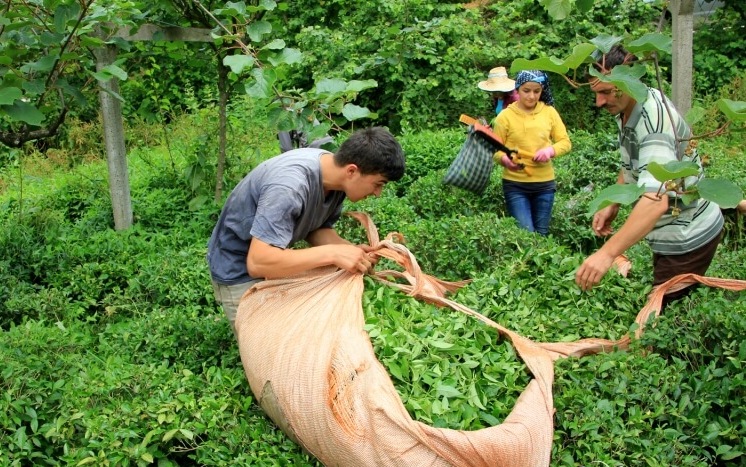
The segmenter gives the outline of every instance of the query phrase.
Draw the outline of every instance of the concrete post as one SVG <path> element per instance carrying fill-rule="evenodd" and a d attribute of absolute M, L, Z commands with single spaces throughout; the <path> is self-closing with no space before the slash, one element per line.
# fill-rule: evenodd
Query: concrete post
<path fill-rule="evenodd" d="M 671 0 L 670 5 L 673 22 L 673 37 L 672 78 L 672 102 L 683 116 L 690 110 L 692 105 L 693 83 L 693 68 L 692 64 L 693 56 L 694 4 L 694 0 Z"/>
<path fill-rule="evenodd" d="M 113 211 L 115 230 L 124 230 L 130 228 L 133 223 L 133 217 L 128 172 L 121 105 L 120 101 L 114 96 L 119 94 L 118 79 L 114 77 L 107 81 L 100 81 L 99 96 L 103 121 L 104 140 L 106 149 L 109 180 L 109 187 Z M 97 72 L 101 72 L 103 68 L 115 62 L 117 52 L 115 46 L 108 45 L 95 50 L 97 61 L 96 66 Z"/>

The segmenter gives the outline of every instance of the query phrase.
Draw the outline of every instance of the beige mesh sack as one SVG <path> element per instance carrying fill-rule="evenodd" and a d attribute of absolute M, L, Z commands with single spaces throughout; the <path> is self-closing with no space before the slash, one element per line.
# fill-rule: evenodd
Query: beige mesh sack
<path fill-rule="evenodd" d="M 414 257 L 404 246 L 389 239 L 379 241 L 377 232 L 367 216 L 359 213 L 349 213 L 362 222 L 378 255 L 395 261 L 404 271 L 378 271 L 374 277 L 425 301 L 466 313 L 494 328 L 511 342 L 533 376 L 509 415 L 501 425 L 474 431 L 464 431 L 435 428 L 413 420 L 406 410 L 386 370 L 376 358 L 370 339 L 365 331 L 362 306 L 363 276 L 332 268 L 318 269 L 297 277 L 258 283 L 245 294 L 238 310 L 236 325 L 241 358 L 251 389 L 264 411 L 288 436 L 327 466 L 528 466 L 533 467 L 549 465 L 553 432 L 553 359 L 569 355 L 582 355 L 628 345 L 628 340 L 613 341 L 589 339 L 572 343 L 535 343 L 503 327 L 480 314 L 445 297 L 446 292 L 455 290 L 465 284 L 444 282 L 422 273 Z M 408 283 L 387 282 L 392 276 Z M 653 302 L 645 314 L 657 312 Z"/>

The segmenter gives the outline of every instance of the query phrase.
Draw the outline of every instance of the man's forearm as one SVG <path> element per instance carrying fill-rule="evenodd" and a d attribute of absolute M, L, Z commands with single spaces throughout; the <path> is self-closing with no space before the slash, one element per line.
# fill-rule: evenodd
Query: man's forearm
<path fill-rule="evenodd" d="M 276 278 L 290 276 L 318 267 L 333 264 L 333 257 L 328 249 L 323 247 L 318 247 L 295 249 L 283 249 L 275 247 L 253 239 L 247 259 L 247 270 L 252 277 Z"/>
<path fill-rule="evenodd" d="M 658 199 L 654 199 L 652 193 L 640 198 L 627 219 L 617 233 L 612 236 L 604 245 L 601 250 L 613 257 L 623 254 L 627 249 L 645 237 L 655 226 L 658 221 L 668 208 L 668 197 L 664 195 Z"/>

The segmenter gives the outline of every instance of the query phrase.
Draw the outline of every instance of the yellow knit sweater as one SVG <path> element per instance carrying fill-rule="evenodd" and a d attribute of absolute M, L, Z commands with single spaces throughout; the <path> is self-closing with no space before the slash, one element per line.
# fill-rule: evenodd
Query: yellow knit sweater
<path fill-rule="evenodd" d="M 544 182 L 554 180 L 555 176 L 552 162 L 539 163 L 532 160 L 537 150 L 552 145 L 555 150 L 555 157 L 567 154 L 571 149 L 571 143 L 565 125 L 554 107 L 538 102 L 533 111 L 527 112 L 520 109 L 515 102 L 510 105 L 497 116 L 494 122 L 494 130 L 508 148 L 518 150 L 518 154 L 513 156 L 513 161 L 518 164 L 524 164 L 526 170 L 516 171 L 503 169 L 503 179 L 521 182 Z M 498 163 L 504 153 L 498 152 L 494 156 Z"/>

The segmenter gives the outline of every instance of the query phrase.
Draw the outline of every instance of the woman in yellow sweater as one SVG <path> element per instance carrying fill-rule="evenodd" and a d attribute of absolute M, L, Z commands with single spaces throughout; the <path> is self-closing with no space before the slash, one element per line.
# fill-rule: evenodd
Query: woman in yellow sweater
<path fill-rule="evenodd" d="M 494 130 L 508 148 L 513 148 L 519 151 L 511 156 L 500 152 L 495 154 L 495 160 L 503 166 L 503 191 L 508 213 L 515 218 L 520 226 L 532 232 L 548 235 L 549 225 L 556 187 L 552 159 L 570 152 L 571 144 L 565 125 L 554 107 L 548 77 L 544 72 L 536 70 L 527 70 L 519 73 L 515 80 L 518 93 L 518 100 L 499 113 L 494 122 Z"/>

